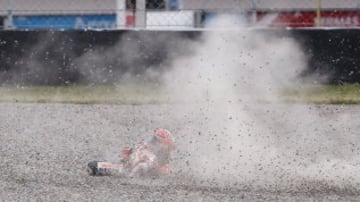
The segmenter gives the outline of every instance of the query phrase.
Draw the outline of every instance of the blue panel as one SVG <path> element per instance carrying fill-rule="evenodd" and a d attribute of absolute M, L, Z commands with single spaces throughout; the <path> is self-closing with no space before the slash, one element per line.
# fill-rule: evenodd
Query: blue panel
<path fill-rule="evenodd" d="M 28 16 L 13 16 L 13 26 L 17 29 L 61 29 L 65 30 L 74 29 L 112 29 L 116 28 L 116 14 L 111 14 L 107 15 L 50 15 Z"/>
<path fill-rule="evenodd" d="M 204 12 L 203 15 L 203 23 L 205 23 L 205 24 L 210 22 L 210 21 L 214 20 L 217 14 L 218 13 L 212 12 Z"/>
<path fill-rule="evenodd" d="M 170 10 L 178 10 L 180 5 L 180 1 L 182 0 L 170 0 L 169 2 L 169 6 Z"/>

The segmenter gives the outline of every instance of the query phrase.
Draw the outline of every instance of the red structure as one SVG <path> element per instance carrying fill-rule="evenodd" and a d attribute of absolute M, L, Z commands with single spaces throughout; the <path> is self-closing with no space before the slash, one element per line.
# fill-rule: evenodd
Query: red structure
<path fill-rule="evenodd" d="M 296 28 L 301 27 L 318 27 L 316 26 L 325 27 L 360 27 L 360 11 L 354 10 L 346 10 L 338 11 L 322 11 L 319 19 L 319 23 L 317 23 L 317 15 L 316 11 L 309 11 L 287 12 L 259 12 L 257 15 L 257 23 L 264 26 L 273 27 L 292 27 Z"/>

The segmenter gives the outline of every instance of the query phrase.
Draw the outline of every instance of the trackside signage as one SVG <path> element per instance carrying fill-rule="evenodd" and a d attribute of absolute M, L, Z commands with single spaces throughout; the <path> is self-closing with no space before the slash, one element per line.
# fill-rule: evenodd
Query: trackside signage
<path fill-rule="evenodd" d="M 250 12 L 240 13 L 233 13 L 232 15 L 238 16 L 241 19 L 247 21 L 250 26 L 253 25 L 264 27 L 291 27 L 295 28 L 304 27 L 338 27 L 342 28 L 355 27 L 360 27 L 360 11 L 354 10 L 344 10 L 342 11 L 322 11 L 320 16 L 318 20 L 318 17 L 316 11 L 262 11 L 255 13 L 255 22 L 254 19 L 254 13 Z M 205 12 L 203 16 L 203 20 L 202 24 L 204 25 L 222 13 L 216 12 Z M 317 22 L 319 21 L 319 25 Z"/>
<path fill-rule="evenodd" d="M 60 30 L 95 29 L 112 29 L 116 28 L 116 14 L 105 14 L 103 15 L 51 15 L 29 16 L 13 16 L 13 27 L 17 29 L 27 29 L 31 30 L 38 29 L 56 29 Z"/>
<path fill-rule="evenodd" d="M 258 13 L 257 18 L 258 23 L 266 26 L 273 27 L 313 27 L 317 26 L 317 16 L 315 11 L 301 11 L 299 12 L 278 12 Z M 329 27 L 356 27 L 360 26 L 360 11 L 322 11 L 319 19 L 320 21 L 320 26 Z"/>

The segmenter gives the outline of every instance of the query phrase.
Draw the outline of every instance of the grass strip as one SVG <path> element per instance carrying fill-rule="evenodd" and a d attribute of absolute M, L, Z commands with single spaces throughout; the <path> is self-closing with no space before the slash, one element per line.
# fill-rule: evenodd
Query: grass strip
<path fill-rule="evenodd" d="M 36 86 L 26 87 L 4 86 L 0 87 L 0 102 L 19 102 L 42 103 L 63 103 L 86 104 L 106 103 L 111 104 L 136 104 L 155 103 L 162 102 L 163 98 L 160 99 L 158 89 L 154 86 L 125 85 L 83 86 L 75 85 L 73 86 Z"/>
<path fill-rule="evenodd" d="M 284 90 L 282 97 L 284 101 L 291 102 L 299 102 L 321 104 L 360 104 L 360 85 L 356 84 L 345 84 L 341 85 L 328 85 L 318 86 L 302 86 L 295 88 Z"/>
<path fill-rule="evenodd" d="M 86 104 L 98 104 L 102 103 L 107 104 L 154 104 L 169 103 L 169 98 L 165 95 L 160 93 L 160 89 L 157 85 L 151 84 L 147 85 L 129 84 L 124 85 L 92 85 L 88 86 L 80 85 L 58 86 L 0 86 L 0 102 L 45 103 L 63 103 Z M 347 84 L 346 85 L 300 86 L 292 88 L 286 89 L 281 93 L 280 97 L 283 101 L 291 103 L 304 103 L 327 104 L 360 104 L 360 85 L 356 84 L 351 85 Z"/>

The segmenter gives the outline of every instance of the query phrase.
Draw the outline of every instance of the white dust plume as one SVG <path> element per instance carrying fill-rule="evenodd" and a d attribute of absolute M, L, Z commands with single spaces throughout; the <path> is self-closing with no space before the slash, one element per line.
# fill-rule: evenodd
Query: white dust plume
<path fill-rule="evenodd" d="M 242 29 L 241 24 L 238 20 L 228 16 L 223 16 L 213 21 L 210 27 L 210 31 L 205 32 L 200 42 L 192 44 L 190 56 L 178 58 L 173 61 L 172 70 L 165 74 L 165 92 L 169 99 L 182 104 L 174 114 L 176 120 L 184 120 L 176 133 L 183 135 L 178 139 L 179 148 L 184 164 L 178 167 L 179 172 L 187 173 L 196 178 L 204 180 L 214 179 L 219 183 L 240 183 L 254 186 L 293 187 L 300 186 L 303 181 L 317 181 L 326 180 L 323 175 L 318 174 L 330 167 L 322 169 L 316 168 L 322 166 L 324 159 L 330 159 L 327 164 L 335 158 L 331 148 L 336 147 L 335 134 L 327 133 L 327 124 L 332 124 L 336 128 L 341 128 L 341 124 L 334 122 L 330 123 L 317 120 L 320 115 L 318 110 L 310 105 L 292 104 L 281 103 L 281 90 L 300 84 L 297 77 L 306 67 L 306 59 L 300 46 L 291 38 L 284 35 L 279 36 L 256 30 Z M 352 175 L 348 173 L 341 176 Z"/>

